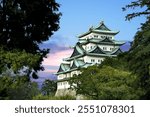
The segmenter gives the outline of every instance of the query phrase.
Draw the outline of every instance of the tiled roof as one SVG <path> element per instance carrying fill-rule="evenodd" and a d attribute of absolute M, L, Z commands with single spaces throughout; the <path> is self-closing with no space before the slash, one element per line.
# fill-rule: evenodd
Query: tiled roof
<path fill-rule="evenodd" d="M 71 65 L 71 69 L 82 67 L 85 63 L 84 60 L 77 59 L 76 61 L 76 58 L 73 62 L 72 67 Z"/>
<path fill-rule="evenodd" d="M 99 24 L 100 25 L 94 28 L 93 26 L 89 29 L 90 30 L 78 36 L 80 38 L 89 34 L 92 32 L 94 32 L 100 34 L 111 34 L 115 35 L 119 33 L 119 31 L 113 31 L 108 28 L 104 23 L 105 22 L 102 22 Z"/>
<path fill-rule="evenodd" d="M 84 62 L 84 60 L 78 59 L 74 59 L 73 63 L 71 64 L 73 65 L 67 64 L 70 65 L 66 67 L 68 68 L 64 68 L 67 66 L 63 66 L 66 64 L 63 63 L 61 64 L 59 69 L 57 73 L 57 74 L 61 74 L 69 72 L 76 70 L 80 68 L 87 67 L 85 66 L 90 65 L 90 64 Z M 88 65 L 86 65 L 86 64 L 87 64 Z"/>
<path fill-rule="evenodd" d="M 98 27 L 97 27 L 94 29 L 100 30 L 111 31 L 108 27 L 107 28 L 103 21 L 101 21 Z"/>
<path fill-rule="evenodd" d="M 93 48 L 93 50 L 86 53 L 86 55 L 91 56 L 100 56 L 107 57 L 116 56 L 120 53 L 122 53 L 121 49 L 119 48 L 115 48 L 112 52 L 106 51 L 104 51 L 97 46 L 98 47 Z"/>
<path fill-rule="evenodd" d="M 97 57 L 104 57 L 102 58 L 109 57 L 115 57 L 120 53 L 122 52 L 120 48 L 114 48 L 114 50 L 110 51 L 105 51 L 100 48 L 99 45 L 110 45 L 116 47 L 123 45 L 126 42 L 121 41 L 117 41 L 110 38 L 109 39 L 109 34 L 114 35 L 115 35 L 119 32 L 115 31 L 113 31 L 108 28 L 104 23 L 105 22 L 102 22 L 98 25 L 100 26 L 94 27 L 96 28 L 92 27 L 89 30 L 89 31 L 79 36 L 79 41 L 73 48 L 74 50 L 70 57 L 63 59 L 63 60 L 67 62 L 67 61 L 71 64 L 63 63 L 61 64 L 57 73 L 56 73 L 57 75 L 60 74 L 70 73 L 71 71 L 80 70 L 80 68 L 87 68 L 87 67 L 95 64 L 97 63 L 85 63 L 83 59 L 84 56 Z M 87 35 L 91 33 L 92 32 L 99 34 L 108 34 L 108 38 L 107 35 L 105 38 L 104 36 L 100 38 L 81 39 L 80 38 Z M 89 43 L 93 43 L 95 47 L 93 47 L 89 50 L 88 51 L 85 49 L 82 46 L 87 44 Z"/>
<path fill-rule="evenodd" d="M 66 71 L 70 69 L 70 64 L 62 63 L 61 62 L 58 72 L 62 72 Z"/>
<path fill-rule="evenodd" d="M 84 45 L 90 43 L 100 44 L 113 45 L 120 45 L 120 46 L 124 44 L 126 42 L 120 41 L 112 40 L 106 37 L 107 38 L 102 39 L 92 38 L 87 40 L 83 39 L 79 39 L 79 43 L 80 41 L 81 45 Z"/>
<path fill-rule="evenodd" d="M 99 47 L 97 46 L 92 49 L 93 50 L 88 51 L 88 53 L 94 53 L 101 54 L 105 54 L 105 52 Z"/>

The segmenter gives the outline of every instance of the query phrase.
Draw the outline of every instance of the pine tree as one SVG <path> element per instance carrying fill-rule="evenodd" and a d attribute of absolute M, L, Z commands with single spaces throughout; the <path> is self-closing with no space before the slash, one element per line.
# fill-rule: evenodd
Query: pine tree
<path fill-rule="evenodd" d="M 132 18 L 137 17 L 142 15 L 146 16 L 147 19 L 145 23 L 141 24 L 142 25 L 139 31 L 137 31 L 136 35 L 135 35 L 133 43 L 131 48 L 127 56 L 127 61 L 129 62 L 129 66 L 130 70 L 134 73 L 139 77 L 140 81 L 139 85 L 144 89 L 145 89 L 146 93 L 145 94 L 142 98 L 143 99 L 150 99 L 150 0 L 140 0 L 133 2 L 129 5 L 128 5 L 123 9 L 125 10 L 129 8 L 144 7 L 147 9 L 143 11 L 130 14 L 129 13 L 126 17 L 127 20 L 131 20 Z"/>
<path fill-rule="evenodd" d="M 40 56 L 39 57 L 39 58 L 36 64 L 37 65 L 32 66 L 32 68 L 35 72 L 32 75 L 36 77 L 35 71 L 36 73 L 38 70 L 42 70 L 44 69 L 41 64 L 43 60 L 44 56 L 45 58 L 46 56 L 49 51 L 48 49 L 41 49 L 39 46 L 42 42 L 48 40 L 51 35 L 56 31 L 59 29 L 59 20 L 61 13 L 59 13 L 58 8 L 59 8 L 59 4 L 54 1 L 56 0 L 1 0 L 0 3 L 0 47 L 5 51 L 11 51 L 15 50 L 20 51 L 24 51 L 31 54 Z M 2 59 L 1 61 L 0 59 L 0 64 L 3 63 Z M 6 60 L 6 65 L 8 64 Z M 31 71 L 30 69 L 28 75 Z"/>

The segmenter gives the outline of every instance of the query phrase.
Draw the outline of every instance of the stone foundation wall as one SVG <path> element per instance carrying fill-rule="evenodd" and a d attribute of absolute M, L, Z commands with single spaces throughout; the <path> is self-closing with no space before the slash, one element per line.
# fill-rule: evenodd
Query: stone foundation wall
<path fill-rule="evenodd" d="M 56 92 L 55 96 L 66 96 L 64 95 L 76 96 L 76 94 L 75 90 L 63 89 L 58 89 Z"/>
<path fill-rule="evenodd" d="M 75 90 L 63 89 L 58 89 L 56 92 L 55 96 L 63 96 L 68 95 L 76 97 L 76 100 L 86 100 L 87 98 L 85 96 L 81 95 L 76 95 L 76 94 Z"/>

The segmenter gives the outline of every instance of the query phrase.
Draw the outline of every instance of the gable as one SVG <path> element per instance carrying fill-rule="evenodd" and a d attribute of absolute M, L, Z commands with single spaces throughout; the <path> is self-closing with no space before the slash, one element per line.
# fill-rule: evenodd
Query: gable
<path fill-rule="evenodd" d="M 92 53 L 101 54 L 106 54 L 97 46 L 95 49 L 88 53 Z"/>
<path fill-rule="evenodd" d="M 121 50 L 120 48 L 118 49 L 114 52 L 112 53 L 113 55 L 117 55 L 123 52 Z"/>
<path fill-rule="evenodd" d="M 114 43 L 114 42 L 107 37 L 106 38 L 101 41 L 101 42 Z"/>
<path fill-rule="evenodd" d="M 64 72 L 68 70 L 70 65 L 71 64 L 66 64 L 62 63 L 59 68 L 58 72 Z"/>
<path fill-rule="evenodd" d="M 107 27 L 106 26 L 104 23 L 105 22 L 101 22 L 99 27 L 98 27 L 95 29 L 102 30 L 109 31 L 111 30 Z"/>
<path fill-rule="evenodd" d="M 71 67 L 71 69 L 77 68 L 76 63 L 75 65 L 75 61 L 74 61 Z"/>
<path fill-rule="evenodd" d="M 71 56 L 72 57 L 79 55 L 80 55 L 80 54 L 76 48 L 75 48 Z"/>
<path fill-rule="evenodd" d="M 60 72 L 64 72 L 64 71 L 61 66 L 61 64 L 57 73 Z"/>

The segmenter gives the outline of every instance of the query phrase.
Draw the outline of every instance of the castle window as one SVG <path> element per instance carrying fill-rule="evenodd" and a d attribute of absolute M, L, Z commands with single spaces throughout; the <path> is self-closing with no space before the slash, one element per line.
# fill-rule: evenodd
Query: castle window
<path fill-rule="evenodd" d="M 107 47 L 103 47 L 103 50 L 107 50 Z"/>
<path fill-rule="evenodd" d="M 98 60 L 98 63 L 102 62 L 100 61 L 102 60 Z"/>
<path fill-rule="evenodd" d="M 110 50 L 113 50 L 113 48 L 110 48 Z"/>
<path fill-rule="evenodd" d="M 98 35 L 94 35 L 94 38 L 98 38 Z"/>
<path fill-rule="evenodd" d="M 112 39 L 112 37 L 109 37 L 109 39 Z"/>
<path fill-rule="evenodd" d="M 101 36 L 101 38 L 106 38 L 106 36 Z"/>
<path fill-rule="evenodd" d="M 95 59 L 91 59 L 92 64 L 94 61 L 95 63 Z"/>

